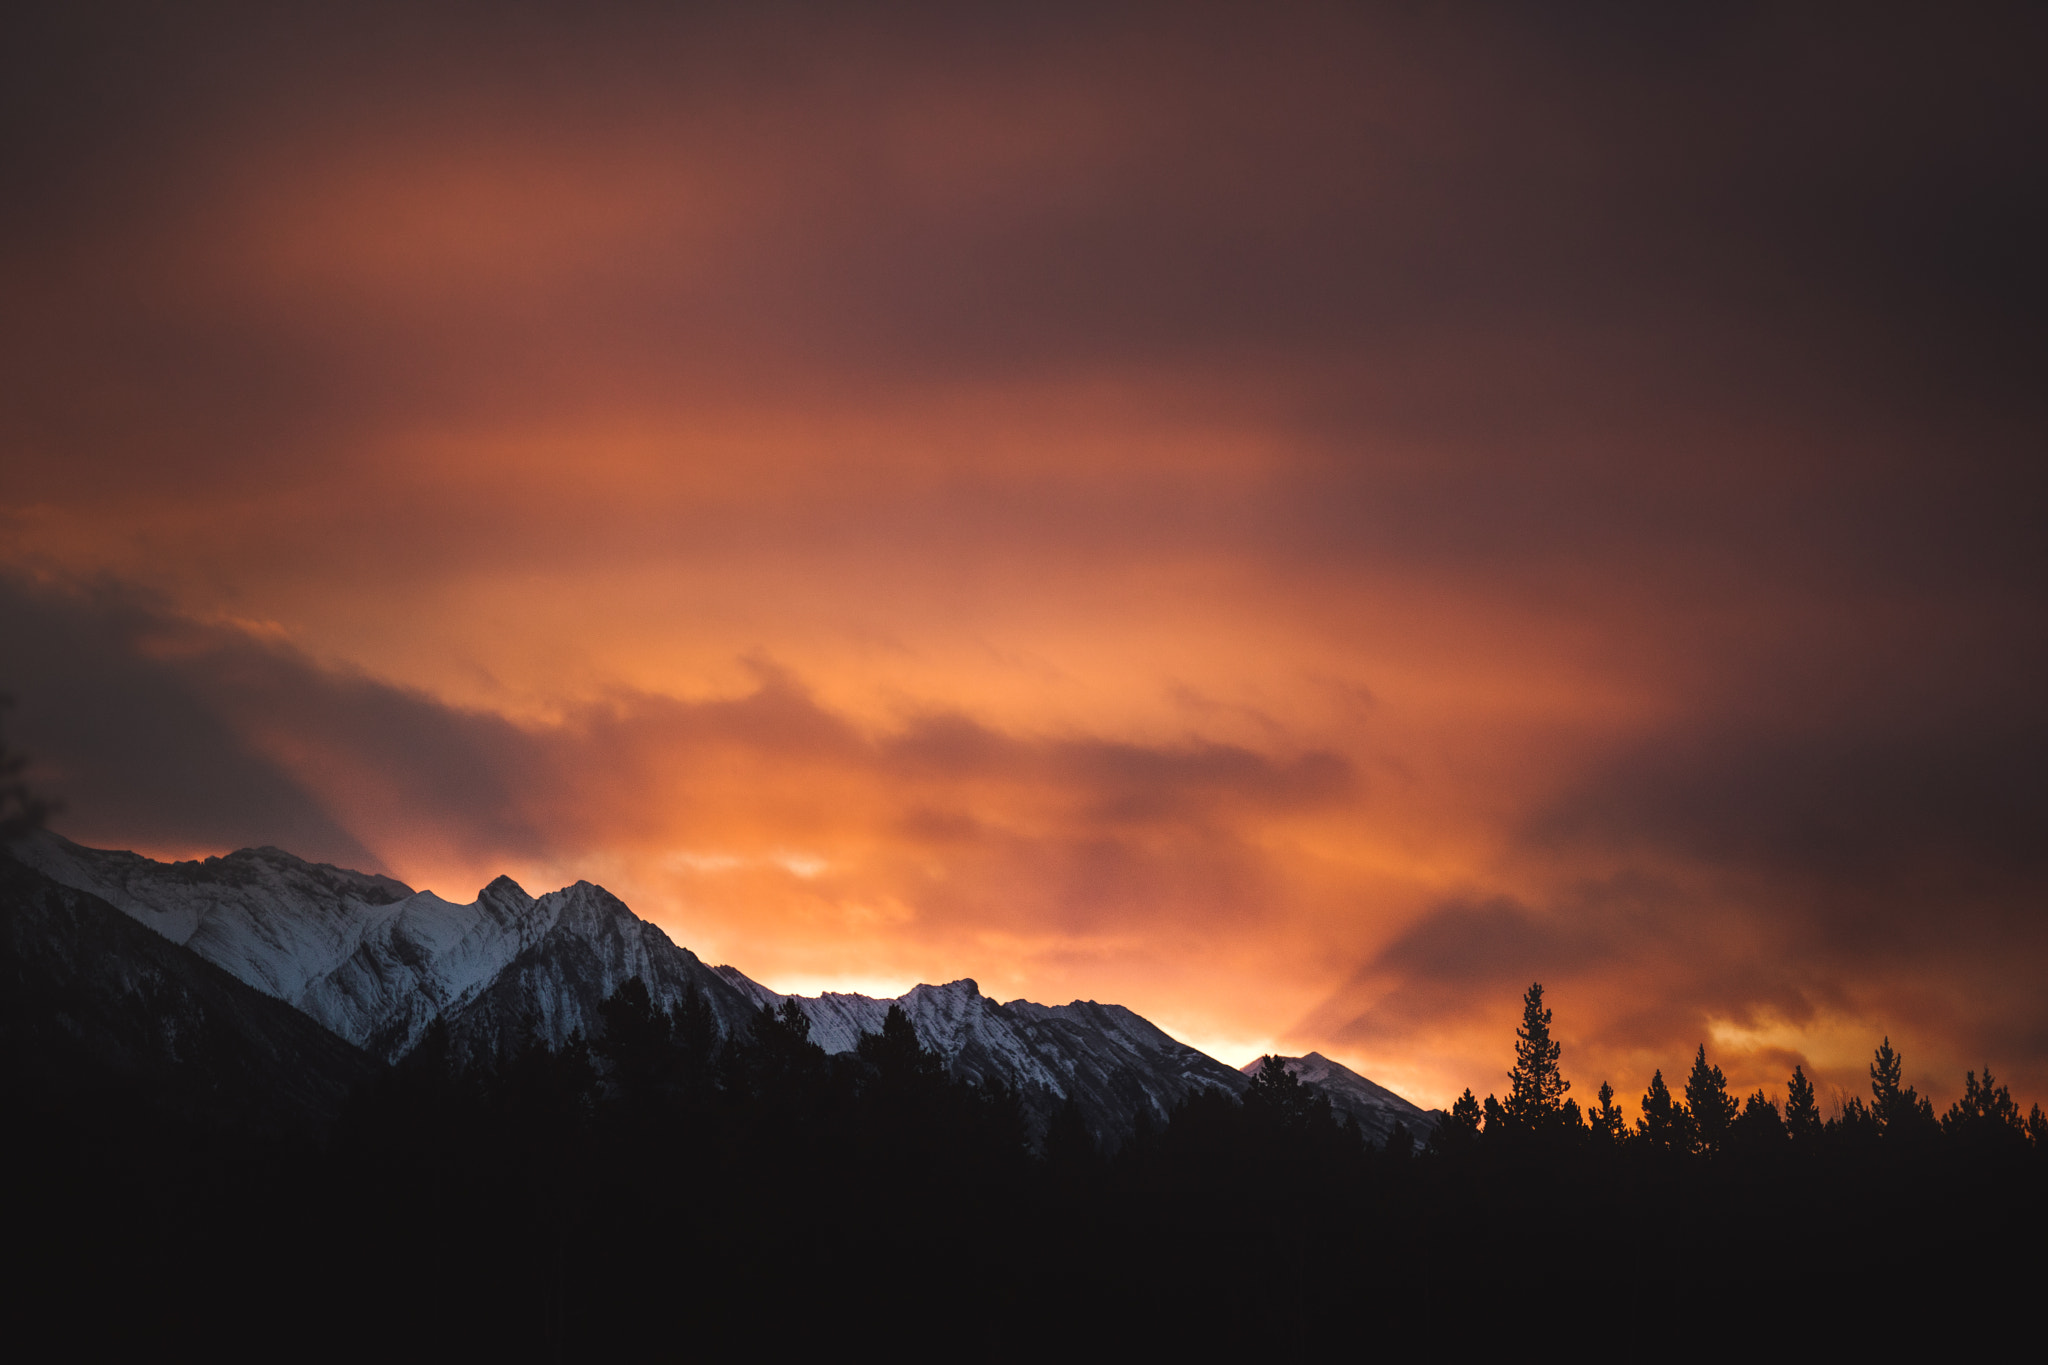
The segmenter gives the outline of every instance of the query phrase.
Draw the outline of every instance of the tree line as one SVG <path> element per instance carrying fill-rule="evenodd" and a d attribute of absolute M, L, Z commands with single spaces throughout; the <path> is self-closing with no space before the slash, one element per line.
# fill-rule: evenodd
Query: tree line
<path fill-rule="evenodd" d="M 554 1361 L 815 1339 L 834 1345 L 859 1332 L 947 1332 L 950 1349 L 1065 1348 L 1083 1336 L 1157 1347 L 1239 1336 L 1268 1347 L 1318 1347 L 1313 1325 L 1338 1313 L 1480 1321 L 1510 1295 L 1617 1289 L 1647 1314 L 1691 1310 L 1704 1287 L 1850 1296 L 1887 1277 L 1940 1277 L 1988 1296 L 2030 1294 L 2046 1265 L 2038 1231 L 2048 1210 L 2048 1130 L 1986 1071 L 1938 1118 L 1887 1037 L 1871 1062 L 1871 1092 L 1822 1117 L 1811 1081 L 1795 1067 L 1783 1106 L 1759 1091 L 1738 1102 L 1701 1046 L 1677 1095 L 1657 1071 L 1631 1119 L 1607 1083 L 1584 1111 L 1570 1095 L 1540 984 L 1527 992 L 1505 1099 L 1465 1092 L 1431 1130 L 1373 1141 L 1269 1056 L 1240 1096 L 1199 1088 L 1162 1115 L 1138 1096 L 1134 1136 L 1108 1151 L 1071 1101 L 1038 1133 L 1008 1085 L 956 1080 L 898 1007 L 850 1053 L 827 1056 L 792 1001 L 724 1037 L 700 995 L 659 1008 L 636 978 L 600 1005 L 596 1032 L 552 1048 L 534 1031 L 485 1065 L 458 1066 L 441 1023 L 399 1064 L 373 1069 L 339 1114 L 309 1130 L 224 1120 L 222 1107 L 176 1102 L 165 1086 L 208 1087 L 224 1075 L 220 1018 L 176 1039 L 177 1068 L 156 1088 L 10 1051 L 0 1079 L 14 1150 L 10 1238 L 24 1254 L 6 1303 L 18 1324 L 44 1322 L 77 1347 L 269 1349 L 287 1339 L 338 1354 L 390 1345 Z M 0 746 L 0 830 L 30 827 L 42 814 Z M 57 1005 L 73 1027 L 90 1024 L 83 999 Z M 153 1028 L 147 999 L 124 1007 Z"/>
<path fill-rule="evenodd" d="M 1531 1280 L 1627 1291 L 1643 1305 L 1734 1282 L 1811 1290 L 1939 1264 L 1994 1289 L 2042 1270 L 2039 1250 L 2001 1251 L 2011 1226 L 2036 1227 L 2048 1205 L 2038 1109 L 2027 1118 L 1987 1075 L 1941 1119 L 1906 1085 L 1888 1042 L 1873 1065 L 1873 1100 L 1819 1120 L 1807 1085 L 1783 1109 L 1757 1097 L 1738 1107 L 1702 1052 L 1681 1097 L 1654 1078 L 1636 1122 L 1623 1125 L 1610 1086 L 1588 1114 L 1570 1098 L 1539 987 L 1528 993 L 1506 1099 L 1464 1097 L 1432 1131 L 1373 1141 L 1269 1056 L 1240 1097 L 1200 1088 L 1162 1115 L 1141 1107 L 1134 1137 L 1108 1151 L 1070 1102 L 1034 1133 L 1013 1090 L 954 1079 L 899 1008 L 849 1053 L 827 1056 L 792 1001 L 722 1038 L 704 1000 L 689 993 L 664 1010 L 632 979 L 601 1005 L 596 1033 L 552 1048 L 534 1032 L 488 1065 L 455 1066 L 445 1027 L 367 1082 L 322 1132 L 258 1137 L 168 1115 L 118 1093 L 16 1105 L 17 1128 L 33 1138 L 15 1237 L 39 1251 L 26 1283 L 39 1295 L 119 1283 L 123 1294 L 85 1321 L 115 1341 L 219 1343 L 228 1329 L 266 1340 L 285 1322 L 317 1321 L 338 1350 L 393 1340 L 514 1358 L 573 1359 L 654 1346 L 742 1343 L 807 1322 L 833 1334 L 914 1326 L 953 1333 L 966 1348 L 1059 1347 L 1106 1321 L 1153 1342 L 1240 1334 L 1308 1350 L 1320 1305 L 1399 1313 L 1484 1311 L 1501 1287 Z M 215 1316 L 225 1283 L 243 1317 Z"/>
<path fill-rule="evenodd" d="M 1561 1045 L 1551 1037 L 1552 1012 L 1544 1005 L 1542 984 L 1533 983 L 1525 995 L 1506 1101 L 1464 1090 L 1432 1137 L 1432 1149 L 1451 1158 L 1486 1148 L 1547 1149 L 1664 1160 L 1769 1159 L 1797 1155 L 1818 1159 L 1876 1153 L 1930 1155 L 1938 1151 L 1982 1157 L 2048 1153 L 2048 1119 L 2038 1102 L 2023 1116 L 2007 1085 L 1997 1082 L 1990 1070 L 1966 1072 L 1964 1094 L 1937 1119 L 1933 1104 L 1904 1081 L 1904 1060 L 1887 1035 L 1877 1047 L 1869 1068 L 1871 1099 L 1851 1095 L 1824 1119 L 1813 1082 L 1795 1065 L 1781 1106 L 1760 1088 L 1738 1102 L 1719 1067 L 1709 1063 L 1704 1043 L 1697 1050 L 1680 1095 L 1674 1095 L 1660 1068 L 1654 1072 L 1632 1123 L 1605 1081 L 1597 1094 L 1598 1107 L 1581 1110 L 1560 1070 Z"/>
<path fill-rule="evenodd" d="M 601 1007 L 599 1035 L 553 1051 L 533 1039 L 497 1067 L 457 1075 L 437 1034 L 363 1097 L 340 1126 L 340 1148 L 374 1164 L 380 1198 L 421 1178 L 424 1134 L 450 1134 L 442 1181 L 483 1179 L 488 1149 L 530 1189 L 553 1189 L 565 1239 L 588 1241 L 590 1210 L 608 1209 L 610 1245 L 635 1248 L 605 1278 L 674 1263 L 682 1242 L 648 1236 L 646 1219 L 665 1207 L 678 1224 L 752 1229 L 719 1235 L 736 1262 L 781 1254 L 785 1237 L 805 1238 L 811 1256 L 848 1257 L 847 1231 L 877 1266 L 917 1261 L 929 1286 L 972 1295 L 982 1274 L 1070 1303 L 1122 1304 L 1132 1293 L 1215 1320 L 1217 1286 L 1258 1287 L 1297 1298 L 1353 1293 L 1361 1278 L 1420 1303 L 1527 1276 L 1526 1248 L 1494 1230 L 1544 1226 L 1547 1276 L 1602 1285 L 1626 1281 L 1647 1292 L 1689 1282 L 1843 1280 L 1920 1263 L 1971 1264 L 1990 1282 L 2020 1264 L 1994 1255 L 2009 1225 L 2044 1212 L 2048 1151 L 2040 1107 L 2023 1117 L 2005 1085 L 1971 1072 L 1962 1098 L 1941 1115 L 1903 1079 L 1904 1060 L 1887 1038 L 1870 1065 L 1872 1090 L 1823 1117 L 1812 1081 L 1796 1068 L 1783 1106 L 1759 1091 L 1738 1102 L 1702 1047 L 1677 1094 L 1657 1071 L 1631 1117 L 1606 1083 L 1585 1112 L 1571 1096 L 1540 984 L 1527 991 L 1505 1097 L 1464 1095 L 1429 1131 L 1374 1141 L 1270 1056 L 1239 1097 L 1202 1087 L 1162 1115 L 1141 1106 L 1132 1138 L 1109 1150 L 1070 1101 L 1037 1133 L 1006 1085 L 956 1081 L 898 1008 L 849 1054 L 826 1056 L 794 1001 L 759 1013 L 748 1028 L 721 1042 L 704 1002 L 688 994 L 664 1012 L 631 980 Z M 997 1236 L 966 1263 L 932 1264 L 930 1240 L 963 1225 Z M 695 1171 L 687 1199 L 638 1187 L 648 1172 Z M 1625 1228 L 1630 1255 L 1613 1251 Z"/>

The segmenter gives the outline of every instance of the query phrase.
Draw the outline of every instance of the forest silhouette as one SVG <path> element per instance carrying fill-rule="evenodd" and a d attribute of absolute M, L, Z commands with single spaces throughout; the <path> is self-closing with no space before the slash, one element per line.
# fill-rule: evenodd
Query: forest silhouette
<path fill-rule="evenodd" d="M 102 903 L 33 874 L 0 846 L 0 1086 L 18 1161 L 8 1229 L 26 1256 L 8 1291 L 17 1321 L 60 1329 L 72 1347 L 298 1349 L 315 1355 L 409 1347 L 520 1359 L 580 1360 L 626 1351 L 944 1329 L 965 1349 L 1246 1340 L 1312 1350 L 1332 1313 L 1440 1311 L 1483 1322 L 1528 1293 L 1615 1295 L 1650 1316 L 1697 1304 L 1702 1291 L 1857 1295 L 1884 1281 L 1982 1296 L 2031 1291 L 2043 1269 L 2041 1215 L 2048 1207 L 2048 1120 L 1984 1070 L 1942 1116 L 1904 1080 L 1904 1058 L 1885 1037 L 1870 1062 L 1870 1098 L 1851 1097 L 1823 1118 L 1812 1081 L 1795 1066 L 1782 1106 L 1760 1090 L 1738 1102 L 1702 1044 L 1677 1095 L 1657 1069 L 1631 1118 L 1608 1082 L 1584 1111 L 1572 1097 L 1541 984 L 1528 988 L 1505 1099 L 1465 1092 L 1426 1134 L 1398 1126 L 1378 1145 L 1270 1055 L 1240 1097 L 1197 1088 L 1164 1115 L 1140 1108 L 1131 1139 L 1106 1151 L 1070 1099 L 1036 1132 L 1017 1093 L 1001 1082 L 955 1079 L 898 1006 L 850 1052 L 828 1056 L 791 1000 L 725 1035 L 695 988 L 664 1010 L 633 977 L 600 1006 L 598 1032 L 552 1048 L 533 1025 L 502 1055 L 456 1065 L 444 1022 L 387 1067 Z M 18 831 L 44 814 L 0 743 L 0 809 Z"/>
<path fill-rule="evenodd" d="M 1139 1341 L 1239 1331 L 1309 1347 L 1313 1314 L 1333 1304 L 1483 1312 L 1509 1284 L 1626 1291 L 1640 1304 L 1675 1302 L 1708 1286 L 1847 1291 L 1877 1275 L 1965 1276 L 1979 1291 L 2038 1275 L 2048 1124 L 1985 1072 L 1941 1118 L 1902 1080 L 1903 1060 L 1887 1038 L 1873 1056 L 1870 1092 L 1822 1118 L 1810 1080 L 1795 1069 L 1783 1107 L 1759 1091 L 1738 1104 L 1701 1047 L 1679 1095 L 1656 1073 L 1631 1120 L 1606 1083 L 1586 1113 L 1569 1096 L 1540 985 L 1529 988 L 1505 1100 L 1465 1093 L 1433 1129 L 1374 1144 L 1272 1056 L 1239 1098 L 1203 1088 L 1105 1152 L 1070 1103 L 1034 1133 L 1013 1090 L 955 1080 L 898 1007 L 850 1053 L 826 1055 L 794 1004 L 762 1009 L 746 1031 L 726 1040 L 694 992 L 662 1011 L 634 978 L 602 1005 L 600 1034 L 553 1049 L 533 1036 L 492 1063 L 456 1068 L 441 1024 L 402 1062 L 369 1075 L 330 1119 L 310 1125 L 230 1125 L 85 1076 L 54 1077 L 11 1045 L 9 1086 L 41 1171 L 17 1225 L 44 1250 L 35 1272 L 55 1294 L 87 1278 L 135 1286 L 92 1326 L 117 1341 L 218 1340 L 223 1283 L 267 1326 L 317 1316 L 331 1340 L 370 1346 L 396 1333 L 427 1346 L 557 1360 L 681 1339 L 739 1341 L 767 1328 L 832 1336 L 912 1321 L 990 1344 L 1051 1345 L 1107 1324 Z"/>

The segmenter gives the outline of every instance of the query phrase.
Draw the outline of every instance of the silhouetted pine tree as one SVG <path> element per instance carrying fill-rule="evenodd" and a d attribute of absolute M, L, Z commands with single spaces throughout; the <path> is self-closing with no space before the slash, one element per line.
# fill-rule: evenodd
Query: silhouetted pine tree
<path fill-rule="evenodd" d="M 1242 1098 L 1243 1108 L 1254 1127 L 1272 1133 L 1298 1134 L 1308 1132 L 1319 1115 L 1317 1095 L 1286 1069 L 1283 1059 L 1276 1055 L 1263 1057 L 1260 1069 Z M 1319 1114 L 1327 1116 L 1328 1103 L 1324 1098 Z"/>
<path fill-rule="evenodd" d="M 1598 1094 L 1600 1108 L 1589 1116 L 1592 1137 L 1598 1149 L 1610 1152 L 1617 1151 L 1623 1146 L 1628 1134 L 1628 1127 L 1624 1112 L 1615 1101 L 1615 1093 L 1610 1083 L 1603 1081 Z"/>
<path fill-rule="evenodd" d="M 1445 1114 L 1437 1120 L 1427 1144 L 1427 1150 L 1433 1154 L 1452 1157 L 1463 1155 L 1476 1147 L 1481 1135 L 1482 1112 L 1480 1103 L 1468 1086 Z"/>
<path fill-rule="evenodd" d="M 1641 1103 L 1643 1115 L 1636 1125 L 1636 1138 L 1649 1150 L 1661 1153 L 1688 1153 L 1693 1149 L 1695 1136 L 1691 1116 L 1683 1106 L 1675 1102 L 1659 1068 L 1655 1073 Z"/>
<path fill-rule="evenodd" d="M 1872 1110 L 1859 1098 L 1852 1096 L 1842 1104 L 1840 1111 L 1828 1119 L 1824 1131 L 1831 1151 L 1836 1154 L 1850 1153 L 1869 1148 L 1877 1141 L 1880 1130 Z"/>
<path fill-rule="evenodd" d="M 681 1059 L 673 1038 L 673 1022 L 669 1012 L 655 1008 L 644 981 L 636 975 L 621 983 L 597 1008 L 603 1031 L 590 1048 L 604 1064 L 604 1075 L 610 1096 L 620 1107 L 623 1119 L 632 1124 L 656 1123 L 672 1109 L 679 1096 Z"/>
<path fill-rule="evenodd" d="M 1981 1083 L 1974 1071 L 1966 1072 L 1965 1093 L 1942 1118 L 1941 1127 L 1945 1136 L 1964 1149 L 1982 1153 L 2023 1150 L 2027 1144 L 2026 1123 L 2005 1085 L 1996 1085 L 1987 1066 Z"/>
<path fill-rule="evenodd" d="M 867 1142 L 876 1157 L 896 1165 L 907 1177 L 925 1180 L 940 1176 L 940 1168 L 952 1162 L 974 1132 L 974 1091 L 949 1080 L 943 1058 L 920 1041 L 913 1023 L 899 1006 L 891 1004 L 879 1032 L 863 1034 L 855 1046 L 861 1074 L 860 1111 Z"/>
<path fill-rule="evenodd" d="M 1740 1113 L 1728 1126 L 1727 1147 L 1754 1156 L 1782 1151 L 1786 1143 L 1786 1129 L 1778 1107 L 1759 1089 L 1747 1098 Z"/>
<path fill-rule="evenodd" d="M 1788 1094 L 1784 1120 L 1788 1136 L 1794 1145 L 1803 1148 L 1810 1148 L 1821 1139 L 1823 1126 L 1814 1088 L 1800 1066 L 1796 1066 L 1788 1084 Z"/>
<path fill-rule="evenodd" d="M 779 1123 L 809 1114 L 823 1101 L 828 1063 L 823 1049 L 809 1040 L 810 1022 L 794 999 L 784 999 L 780 1010 L 764 1004 L 743 1036 L 728 1041 L 719 1058 L 726 1099 L 731 1103 L 754 1102 L 760 1118 L 773 1115 Z"/>
<path fill-rule="evenodd" d="M 700 1109 L 709 1101 L 715 1087 L 716 1064 L 720 1041 L 716 1016 L 695 982 L 687 982 L 683 996 L 671 1006 L 669 1030 L 675 1049 L 682 1097 L 689 1108 Z"/>
<path fill-rule="evenodd" d="M 1511 1083 L 1509 1096 L 1502 1110 L 1508 1130 L 1528 1133 L 1545 1132 L 1561 1126 L 1564 1096 L 1571 1086 L 1560 1071 L 1561 1045 L 1550 1038 L 1552 1012 L 1543 1006 L 1543 986 L 1534 982 L 1525 993 L 1523 1021 L 1516 1031 L 1516 1062 L 1508 1077 Z"/>
<path fill-rule="evenodd" d="M 1917 1141 L 1931 1136 L 1937 1130 L 1931 1103 L 1919 1096 L 1913 1087 L 1903 1085 L 1903 1058 L 1891 1048 L 1888 1035 L 1877 1050 L 1870 1069 L 1874 1102 L 1870 1112 L 1880 1137 L 1893 1144 Z"/>
<path fill-rule="evenodd" d="M 1719 1067 L 1708 1065 L 1702 1043 L 1685 1086 L 1686 1107 L 1691 1116 L 1694 1140 L 1699 1150 L 1711 1154 L 1720 1150 L 1726 1138 L 1728 1129 L 1737 1112 L 1737 1101 L 1727 1093 L 1725 1078 Z"/>
<path fill-rule="evenodd" d="M 883 1096 L 904 1096 L 933 1093 L 945 1083 L 945 1066 L 942 1057 L 922 1044 L 912 1023 L 899 1005 L 892 1003 L 887 1012 L 880 1033 L 863 1033 L 856 1043 L 856 1056 L 871 1069 L 870 1088 Z"/>

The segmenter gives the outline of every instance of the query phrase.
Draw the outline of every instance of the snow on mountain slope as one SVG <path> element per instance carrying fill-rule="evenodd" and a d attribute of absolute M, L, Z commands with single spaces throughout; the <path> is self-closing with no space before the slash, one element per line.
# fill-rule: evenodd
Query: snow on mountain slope
<path fill-rule="evenodd" d="M 388 1058 L 404 1054 L 432 1019 L 459 1007 L 546 929 L 535 901 L 507 879 L 501 879 L 469 905 L 455 905 L 430 892 L 416 892 L 394 880 L 308 863 L 273 848 L 248 849 L 202 861 L 163 864 L 129 853 L 85 849 L 45 830 L 27 842 L 16 855 L 56 881 L 96 895 L 264 993 L 288 1002 L 347 1040 Z"/>
<path fill-rule="evenodd" d="M 45 830 L 20 843 L 15 856 L 53 881 L 98 898 L 266 994 L 289 1003 L 337 1035 L 387 1061 L 406 1055 L 436 1019 L 446 1021 L 457 1059 L 501 1057 L 532 1035 L 552 1046 L 599 1032 L 598 1006 L 628 979 L 640 977 L 658 1008 L 672 1006 L 694 987 L 709 1005 L 724 1037 L 746 1028 L 763 1005 L 778 1006 L 786 998 L 729 967 L 710 968 L 602 888 L 584 881 L 537 898 L 502 876 L 466 905 L 380 877 L 305 862 L 273 848 L 249 849 L 201 861 L 161 864 L 135 854 L 85 849 Z M 1129 1009 L 1085 1000 L 1054 1007 L 1021 1000 L 998 1004 L 966 980 L 918 986 L 895 1001 L 838 993 L 795 998 L 827 1053 L 847 1053 L 898 1004 L 956 1078 L 976 1083 L 998 1078 L 1016 1090 L 1040 1126 L 1072 1097 L 1099 1138 L 1115 1146 L 1132 1132 L 1141 1113 L 1159 1121 L 1192 1090 L 1207 1086 L 1238 1094 L 1250 1083 L 1244 1075 L 1176 1040 Z M 1420 1135 L 1432 1116 L 1317 1053 L 1288 1064 L 1378 1139 L 1400 1118 Z"/>
<path fill-rule="evenodd" d="M 1127 1008 L 1088 1001 L 1053 1007 L 1020 1000 L 1001 1005 L 981 994 L 974 980 L 918 986 L 895 1001 L 830 992 L 816 997 L 786 997 L 750 980 L 729 966 L 716 971 L 758 1006 L 794 998 L 812 1024 L 811 1038 L 831 1054 L 854 1051 L 861 1032 L 878 1032 L 891 1004 L 901 1005 L 925 1045 L 941 1055 L 954 1077 L 978 1083 L 995 1077 L 1020 1090 L 1027 1110 L 1042 1125 L 1065 1098 L 1074 1097 L 1093 1131 L 1112 1146 L 1129 1136 L 1142 1109 L 1158 1122 L 1192 1089 L 1209 1085 L 1235 1095 L 1249 1084 L 1244 1076 L 1170 1036 Z"/>
<path fill-rule="evenodd" d="M 600 888 L 582 882 L 536 900 L 509 878 L 499 877 L 470 904 L 456 904 L 388 879 L 309 863 L 272 848 L 245 850 L 200 862 L 158 863 L 135 854 L 85 849 L 45 830 L 22 843 L 16 857 L 61 884 L 96 895 L 264 993 L 290 1003 L 343 1038 L 389 1061 L 406 1054 L 435 1018 L 448 1018 L 460 1054 L 495 1054 L 516 1043 L 530 1022 L 542 1038 L 558 1047 L 573 1030 L 592 1031 L 596 1005 L 631 975 L 643 976 L 659 1005 L 668 1006 L 694 980 L 727 1029 L 745 1017 L 745 1002 L 693 957 Z"/>
<path fill-rule="evenodd" d="M 582 882 L 539 898 L 534 920 L 547 926 L 480 989 L 465 998 L 449 1026 L 457 1055 L 505 1056 L 529 1031 L 557 1048 L 578 1032 L 589 1038 L 600 1031 L 597 1007 L 630 978 L 640 977 L 657 1008 L 670 1008 L 694 987 L 709 1006 L 723 1037 L 749 1026 L 759 1004 L 598 885 Z"/>
<path fill-rule="evenodd" d="M 48 831 L 38 831 L 13 846 L 14 857 L 59 883 L 97 896 L 176 943 L 191 946 L 211 960 L 234 956 L 244 965 L 235 974 L 268 993 L 287 998 L 309 978 L 330 969 L 351 954 L 370 924 L 414 892 L 393 879 L 308 863 L 274 848 L 245 849 L 221 858 L 163 864 L 134 853 L 87 849 Z"/>
<path fill-rule="evenodd" d="M 561 904 L 549 897 L 536 901 L 509 878 L 500 877 L 467 905 L 453 904 L 427 891 L 395 904 L 391 913 L 368 922 L 352 954 L 303 986 L 293 1002 L 339 1034 L 362 1043 L 377 1055 L 395 1059 L 411 1049 L 436 1017 L 452 1017 L 492 983 L 525 950 L 541 940 L 552 927 Z"/>
<path fill-rule="evenodd" d="M 1280 1058 L 1287 1071 L 1303 1083 L 1327 1094 L 1336 1113 L 1350 1116 L 1371 1142 L 1383 1144 L 1397 1122 L 1404 1123 L 1417 1144 L 1427 1140 L 1438 1114 L 1423 1109 L 1316 1051 L 1299 1058 Z M 1257 1072 L 1265 1059 L 1259 1058 L 1242 1068 L 1247 1077 Z"/>
<path fill-rule="evenodd" d="M 6 1041 L 12 1081 L 82 1098 L 101 1088 L 154 1112 L 257 1131 L 296 1130 L 326 1122 L 339 1112 L 351 1091 L 380 1070 L 376 1062 L 283 1002 L 264 994 L 135 921 L 104 898 L 57 882 L 0 851 L 0 957 L 6 965 Z"/>

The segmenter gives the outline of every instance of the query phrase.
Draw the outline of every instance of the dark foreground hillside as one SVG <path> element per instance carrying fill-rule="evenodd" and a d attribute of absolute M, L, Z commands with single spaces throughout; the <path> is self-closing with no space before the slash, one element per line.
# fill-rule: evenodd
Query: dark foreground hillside
<path fill-rule="evenodd" d="M 440 1031 L 392 1068 L 270 1009 L 275 1002 L 161 956 L 145 930 L 83 910 L 120 970 L 87 972 L 34 946 L 47 891 L 10 884 L 5 906 L 5 1089 L 16 1180 L 8 1231 L 25 1254 L 6 1291 L 11 1320 L 82 1348 L 335 1356 L 365 1351 L 560 1360 L 850 1344 L 977 1353 L 1255 1341 L 1274 1349 L 1415 1349 L 1413 1332 L 1471 1335 L 1536 1311 L 1646 1318 L 1794 1303 L 1821 1325 L 1857 1311 L 1924 1311 L 1950 1298 L 2018 1310 L 2043 1272 L 2043 1142 L 1988 1076 L 1946 1120 L 1885 1089 L 1832 1120 L 1733 1105 L 1701 1058 L 1683 1098 L 1651 1092 L 1642 1122 L 1624 1126 L 1612 1101 L 1585 1117 L 1563 1096 L 1548 1035 L 1518 1038 L 1517 1084 L 1506 1103 L 1465 1100 L 1439 1130 L 1371 1144 L 1276 1062 L 1240 1098 L 1203 1090 L 1112 1153 L 1098 1152 L 1077 1110 L 1058 1114 L 1035 1155 L 1014 1093 L 952 1080 L 898 1010 L 851 1053 L 827 1057 L 796 1008 L 763 1012 L 730 1044 L 694 994 L 663 1011 L 632 981 L 602 1005 L 600 1036 L 553 1049 L 535 1040 L 497 1067 L 458 1069 Z"/>

